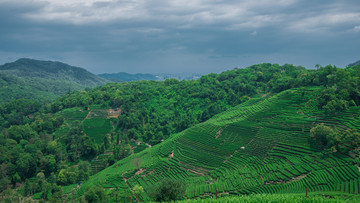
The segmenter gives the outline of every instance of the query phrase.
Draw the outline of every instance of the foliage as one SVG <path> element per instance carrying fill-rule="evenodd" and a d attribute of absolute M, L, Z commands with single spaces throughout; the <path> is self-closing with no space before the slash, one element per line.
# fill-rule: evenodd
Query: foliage
<path fill-rule="evenodd" d="M 139 201 L 141 193 L 145 192 L 144 191 L 143 187 L 138 185 L 135 185 L 133 189 L 133 193 L 137 200 L 138 201 Z"/>
<path fill-rule="evenodd" d="M 74 166 L 66 169 L 61 169 L 57 176 L 57 178 L 56 180 L 59 185 L 66 185 L 73 184 L 78 182 L 87 180 L 89 176 L 90 172 L 90 165 L 88 162 L 84 161 L 82 161 L 78 166 Z"/>
<path fill-rule="evenodd" d="M 356 148 L 360 146 L 360 133 L 354 129 L 347 129 L 344 134 L 340 137 L 340 143 L 347 146 L 351 148 L 351 149 Z"/>
<path fill-rule="evenodd" d="M 8 188 L 10 183 L 10 181 L 8 177 L 2 177 L 0 180 L 0 192 L 1 192 Z"/>
<path fill-rule="evenodd" d="M 185 194 L 185 184 L 180 180 L 174 180 L 166 178 L 161 181 L 154 189 L 154 190 L 151 195 L 154 201 L 160 202 L 167 201 L 172 201 L 179 200 L 183 198 Z"/>
<path fill-rule="evenodd" d="M 91 203 L 94 202 L 106 202 L 106 195 L 104 189 L 102 187 L 90 186 L 92 187 L 87 187 L 84 195 L 87 202 Z"/>
<path fill-rule="evenodd" d="M 335 67 L 329 66 L 323 67 L 319 69 L 318 74 L 322 84 L 329 87 L 323 90 L 320 96 L 319 107 L 325 110 L 328 115 L 335 115 L 339 112 L 343 111 L 347 109 L 351 106 L 360 105 L 360 96 L 359 91 L 360 81 L 360 75 L 357 73 L 360 69 L 360 65 L 356 65 L 358 66 L 349 67 L 345 69 L 339 69 Z"/>
<path fill-rule="evenodd" d="M 325 146 L 329 144 L 327 143 L 331 143 L 332 145 L 332 140 L 334 140 L 335 141 L 337 136 L 335 132 L 329 127 L 324 125 L 324 123 L 321 124 L 314 127 L 310 130 L 310 133 L 312 137 L 317 139 Z"/>
<path fill-rule="evenodd" d="M 349 129 L 345 131 L 341 134 L 331 128 L 327 126 L 326 126 L 322 123 L 312 128 L 310 131 L 312 137 L 318 139 L 322 144 L 328 148 L 332 149 L 332 151 L 337 152 L 335 151 L 340 150 L 343 152 L 350 151 L 348 150 L 353 150 L 359 146 L 360 144 L 360 133 L 358 132 L 354 129 Z"/>

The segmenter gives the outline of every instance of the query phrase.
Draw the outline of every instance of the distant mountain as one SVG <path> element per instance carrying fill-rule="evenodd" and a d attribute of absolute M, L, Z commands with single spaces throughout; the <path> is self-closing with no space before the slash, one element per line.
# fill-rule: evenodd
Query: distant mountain
<path fill-rule="evenodd" d="M 202 75 L 206 75 L 203 73 L 161 73 L 156 75 L 156 77 L 160 80 L 170 79 L 185 80 L 195 80 L 199 79 Z"/>
<path fill-rule="evenodd" d="M 131 81 L 148 80 L 157 80 L 159 79 L 155 76 L 151 74 L 140 74 L 142 73 L 135 74 L 131 74 L 123 72 L 118 72 L 120 73 L 109 73 L 99 74 L 100 77 L 110 80 L 114 82 L 126 82 Z"/>
<path fill-rule="evenodd" d="M 93 74 L 82 68 L 72 66 L 59 62 L 34 60 L 32 59 L 23 58 L 13 62 L 4 64 L 0 66 L 0 102 L 14 100 L 12 99 L 27 98 L 45 100 L 51 100 L 70 91 L 85 89 L 87 87 L 94 87 L 105 84 L 110 81 L 103 78 L 101 78 Z"/>
<path fill-rule="evenodd" d="M 360 60 L 357 61 L 348 65 L 347 67 L 352 67 L 353 66 L 360 65 Z"/>

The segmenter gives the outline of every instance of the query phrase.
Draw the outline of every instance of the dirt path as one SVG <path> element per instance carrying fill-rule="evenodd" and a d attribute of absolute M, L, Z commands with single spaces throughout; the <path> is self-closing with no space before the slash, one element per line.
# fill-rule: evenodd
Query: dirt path
<path fill-rule="evenodd" d="M 220 129 L 216 134 L 215 138 L 217 139 L 221 134 L 221 133 L 223 129 Z"/>
<path fill-rule="evenodd" d="M 83 120 L 82 122 L 87 119 L 89 119 L 89 117 L 92 111 L 90 109 L 87 115 Z"/>
<path fill-rule="evenodd" d="M 248 142 L 250 143 L 246 143 L 248 144 L 245 146 L 247 146 L 253 142 L 255 138 L 253 138 Z"/>
<path fill-rule="evenodd" d="M 169 155 L 168 159 L 170 159 L 174 157 L 174 150 L 171 151 L 173 152 Z"/>

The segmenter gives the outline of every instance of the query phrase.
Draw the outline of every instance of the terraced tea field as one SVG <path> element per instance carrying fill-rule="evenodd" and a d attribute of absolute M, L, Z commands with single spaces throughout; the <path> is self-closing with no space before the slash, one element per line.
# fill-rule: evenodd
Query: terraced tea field
<path fill-rule="evenodd" d="M 60 113 L 64 119 L 64 124 L 52 135 L 56 138 L 61 139 L 61 135 L 62 136 L 68 132 L 69 132 L 70 128 L 74 126 L 75 122 L 80 124 L 85 134 L 94 140 L 98 143 L 103 143 L 103 137 L 109 134 L 113 129 L 112 122 L 114 122 L 114 118 L 108 118 L 113 116 L 113 114 L 109 114 L 110 110 L 106 109 L 101 109 L 95 105 L 86 110 L 78 108 L 74 108 L 66 109 L 60 112 Z"/>
<path fill-rule="evenodd" d="M 104 137 L 107 136 L 110 143 L 111 141 L 111 132 L 113 132 L 115 128 L 116 123 L 116 119 L 121 113 L 121 109 L 105 109 L 98 105 L 93 105 L 85 110 L 77 107 L 73 108 L 66 109 L 58 113 L 64 118 L 64 124 L 59 127 L 53 134 L 53 137 L 57 140 L 64 143 L 64 140 L 67 133 L 69 133 L 71 128 L 78 124 L 79 124 L 82 129 L 84 136 L 88 136 L 98 144 L 102 144 L 104 141 Z M 113 154 L 112 147 L 103 153 L 91 160 L 91 172 L 96 173 L 102 170 L 108 166 L 107 160 Z M 137 143 L 131 142 L 131 147 L 134 152 L 140 152 L 148 147 L 145 143 Z"/>
<path fill-rule="evenodd" d="M 308 88 L 307 90 L 291 89 L 270 97 L 262 97 L 253 99 L 216 116 L 209 120 L 172 136 L 160 144 L 124 159 L 91 177 L 78 191 L 78 195 L 84 194 L 85 188 L 90 185 L 99 185 L 108 189 L 110 194 L 116 187 L 128 192 L 136 185 L 141 185 L 145 190 L 141 195 L 141 199 L 145 201 L 150 200 L 148 193 L 154 185 L 165 178 L 180 180 L 186 182 L 186 199 L 213 196 L 217 193 L 234 195 L 241 194 L 271 194 L 304 193 L 307 187 L 310 192 L 329 191 L 335 191 L 355 194 L 359 193 L 360 175 L 359 170 L 348 156 L 337 153 L 324 152 L 317 141 L 310 138 L 310 129 L 320 122 L 340 129 L 354 128 L 359 130 L 360 124 L 359 116 L 360 108 L 354 107 L 338 116 L 339 119 L 327 119 L 316 109 L 317 101 L 311 98 L 316 98 L 320 88 Z M 139 171 L 131 162 L 136 156 L 142 160 Z M 123 191 L 118 198 L 124 200 L 125 196 Z"/>
<path fill-rule="evenodd" d="M 111 109 L 103 109 L 97 105 L 92 105 L 89 109 L 85 110 L 80 108 L 72 108 L 63 110 L 59 113 L 64 119 L 64 123 L 58 130 L 53 133 L 53 137 L 59 141 L 64 143 L 66 136 L 75 125 L 79 125 L 83 132 L 84 136 L 88 136 L 97 143 L 100 144 L 104 142 L 104 136 L 109 137 L 114 128 L 113 125 L 116 121 L 115 122 L 116 117 L 120 111 L 114 111 Z M 113 152 L 111 151 L 107 151 L 91 160 L 91 169 L 92 173 L 96 173 L 102 170 L 108 166 L 107 160 L 109 156 L 111 156 Z"/>
<path fill-rule="evenodd" d="M 315 192 L 313 193 L 309 193 L 308 197 L 305 197 L 305 195 L 296 193 L 282 194 L 257 194 L 237 196 L 233 196 L 225 195 L 225 197 L 220 197 L 218 200 L 214 197 L 205 199 L 201 199 L 189 200 L 177 201 L 180 203 L 206 203 L 217 202 L 238 203 L 261 202 L 268 203 L 272 202 L 291 203 L 317 202 L 326 203 L 333 203 L 344 202 L 355 203 L 359 202 L 360 195 L 345 194 L 337 192 Z"/>

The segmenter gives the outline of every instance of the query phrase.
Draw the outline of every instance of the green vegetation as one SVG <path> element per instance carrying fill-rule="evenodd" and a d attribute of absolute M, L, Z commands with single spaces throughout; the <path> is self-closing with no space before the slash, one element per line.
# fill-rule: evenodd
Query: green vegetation
<path fill-rule="evenodd" d="M 182 199 L 206 198 L 229 195 L 233 196 L 259 194 L 301 194 L 308 188 L 310 192 L 337 192 L 358 194 L 360 181 L 359 160 L 360 66 L 341 69 L 332 66 L 320 67 L 317 71 L 291 65 L 259 64 L 243 69 L 232 70 L 222 73 L 203 76 L 198 80 L 184 81 L 170 79 L 163 81 L 144 81 L 121 83 L 111 83 L 92 89 L 69 93 L 51 103 L 43 103 L 28 99 L 22 99 L 0 104 L 0 178 L 1 192 L 10 187 L 16 189 L 21 196 L 49 200 L 62 196 L 67 200 L 80 200 L 97 201 L 100 197 L 112 202 L 129 200 L 130 196 L 141 201 Z M 173 191 L 173 187 L 182 194 L 159 196 L 156 191 Z M 169 180 L 170 188 L 163 187 L 162 180 Z"/>
<path fill-rule="evenodd" d="M 100 187 L 88 187 L 85 192 L 85 200 L 90 203 L 95 202 L 104 202 L 106 201 L 106 197 L 104 189 Z"/>
<path fill-rule="evenodd" d="M 270 203 L 296 203 L 311 202 L 315 203 L 322 202 L 326 203 L 337 202 L 350 202 L 357 203 L 360 197 L 359 195 L 355 195 L 340 193 L 336 193 L 322 192 L 320 193 L 312 193 L 307 197 L 305 197 L 305 194 L 296 194 L 292 193 L 286 194 L 263 194 L 243 195 L 239 196 L 223 197 L 218 199 L 214 198 L 189 200 L 187 201 L 179 201 L 179 203 L 197 203 L 218 202 L 226 202 L 249 203 L 253 202 L 253 203 L 257 202 Z"/>
<path fill-rule="evenodd" d="M 109 82 L 105 79 L 99 77 L 81 68 L 70 66 L 59 62 L 43 61 L 28 59 L 20 59 L 14 62 L 5 64 L 0 66 L 0 102 L 8 102 L 13 100 L 22 98 L 31 99 L 37 99 L 43 101 L 50 101 L 71 91 L 80 90 L 87 88 L 99 86 Z"/>
<path fill-rule="evenodd" d="M 339 150 L 344 153 L 349 151 L 350 150 L 355 150 L 359 147 L 360 143 L 360 134 L 354 129 L 348 129 L 344 132 L 340 133 L 336 130 L 324 125 L 325 124 L 321 124 L 314 127 L 310 130 L 312 137 L 318 139 L 322 145 L 323 145 L 335 152 Z"/>
<path fill-rule="evenodd" d="M 150 195 L 154 201 L 160 202 L 169 201 L 173 201 L 183 199 L 185 194 L 185 185 L 181 180 L 177 180 L 177 181 L 170 179 L 166 178 L 160 182 L 153 190 L 150 194 Z"/>
<path fill-rule="evenodd" d="M 130 189 L 137 185 L 142 186 L 145 191 L 141 196 L 144 201 L 150 200 L 149 194 L 153 185 L 166 178 L 185 181 L 186 187 L 186 198 L 203 197 L 216 195 L 216 189 L 221 194 L 233 194 L 231 195 L 262 193 L 304 193 L 307 187 L 311 192 L 320 191 L 341 191 L 353 194 L 358 192 L 360 173 L 355 165 L 356 161 L 340 153 L 332 153 L 323 151 L 317 140 L 311 139 L 310 132 L 318 118 L 320 112 L 313 98 L 320 94 L 323 88 L 307 88 L 303 94 L 304 89 L 291 89 L 269 97 L 255 98 L 216 116 L 201 124 L 197 125 L 171 137 L 165 141 L 136 155 L 143 160 L 140 169 L 129 163 L 130 156 L 91 177 L 82 187 L 86 188 L 86 184 L 96 184 L 107 188 L 111 188 L 119 184 L 119 180 L 126 180 L 126 184 Z M 358 118 L 352 117 L 360 111 L 359 107 L 352 107 L 349 111 L 341 113 L 339 117 L 332 117 L 332 120 L 326 120 L 326 116 L 320 121 L 334 127 L 347 126 L 349 122 L 355 125 L 360 125 Z M 78 194 L 82 194 L 80 189 Z"/>
<path fill-rule="evenodd" d="M 103 108 L 121 109 L 121 114 L 118 118 L 118 129 L 121 135 L 132 139 L 141 140 L 153 146 L 173 134 L 205 121 L 213 116 L 247 100 L 256 95 L 274 94 L 290 88 L 316 86 L 323 87 L 316 105 L 329 116 L 334 116 L 350 107 L 360 104 L 359 88 L 359 79 L 360 66 L 356 66 L 345 69 L 341 69 L 331 66 L 322 67 L 315 71 L 291 65 L 261 64 L 248 67 L 250 68 L 227 71 L 220 74 L 211 74 L 203 76 L 198 80 L 184 81 L 178 81 L 174 79 L 168 79 L 164 81 L 144 81 L 125 83 L 112 83 L 96 88 L 78 93 L 68 94 L 52 105 L 54 110 L 79 106 L 99 105 Z"/>
<path fill-rule="evenodd" d="M 141 193 L 145 192 L 144 191 L 143 187 L 138 185 L 135 185 L 133 188 L 133 193 L 137 201 L 139 201 Z"/>

